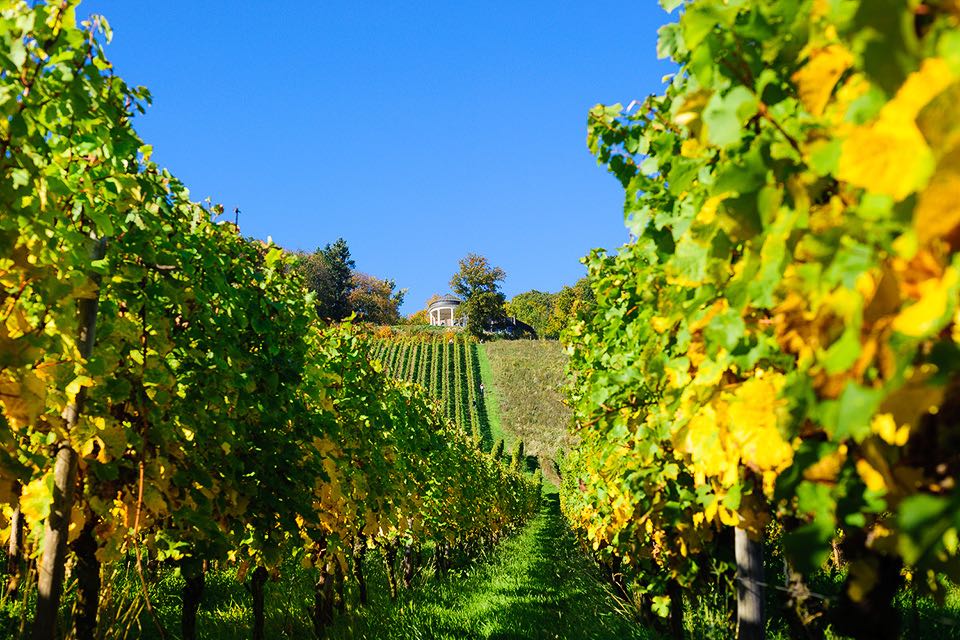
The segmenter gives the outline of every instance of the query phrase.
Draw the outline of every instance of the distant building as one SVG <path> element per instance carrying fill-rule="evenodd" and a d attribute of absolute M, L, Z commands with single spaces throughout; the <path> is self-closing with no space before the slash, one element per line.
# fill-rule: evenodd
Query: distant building
<path fill-rule="evenodd" d="M 428 313 L 430 325 L 437 326 L 463 326 L 463 318 L 459 317 L 457 313 L 462 302 L 459 298 L 449 294 L 441 297 L 430 304 L 428 308 Z"/>

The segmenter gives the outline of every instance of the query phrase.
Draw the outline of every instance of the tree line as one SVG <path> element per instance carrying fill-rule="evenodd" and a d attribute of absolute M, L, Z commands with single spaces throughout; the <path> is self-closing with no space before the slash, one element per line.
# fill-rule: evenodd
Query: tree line
<path fill-rule="evenodd" d="M 401 319 L 400 308 L 407 293 L 407 289 L 398 289 L 395 280 L 384 279 L 356 270 L 348 244 L 342 237 L 312 252 L 295 252 L 293 267 L 303 278 L 309 290 L 313 292 L 316 309 L 319 317 L 332 321 L 341 321 L 355 313 L 359 320 L 384 325 L 397 324 Z"/>

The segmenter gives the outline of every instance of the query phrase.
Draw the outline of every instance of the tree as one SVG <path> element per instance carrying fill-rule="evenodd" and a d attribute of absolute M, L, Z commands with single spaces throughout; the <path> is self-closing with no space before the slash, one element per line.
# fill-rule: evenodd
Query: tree
<path fill-rule="evenodd" d="M 359 272 L 353 272 L 351 283 L 353 288 L 348 297 L 351 309 L 363 320 L 377 324 L 388 325 L 397 323 L 400 317 L 399 310 L 407 291 L 406 289 L 397 290 L 395 281 L 387 279 L 381 279 L 371 275 Z"/>
<path fill-rule="evenodd" d="M 352 310 L 349 297 L 354 285 L 352 277 L 355 264 L 350 255 L 349 247 L 342 237 L 335 242 L 317 250 L 311 254 L 300 254 L 300 259 L 296 267 L 305 277 L 308 288 L 316 294 L 317 311 L 319 316 L 336 321 L 342 320 L 351 314 Z"/>
<path fill-rule="evenodd" d="M 406 318 L 406 323 L 412 325 L 429 325 L 429 318 L 426 309 L 421 309 L 410 315 Z"/>
<path fill-rule="evenodd" d="M 487 326 L 504 315 L 504 306 L 505 298 L 499 288 L 506 275 L 500 267 L 491 266 L 486 257 L 471 253 L 459 261 L 459 270 L 453 276 L 450 283 L 453 292 L 465 300 L 460 310 L 467 315 L 467 331 L 476 336 L 481 336 Z"/>
<path fill-rule="evenodd" d="M 505 308 L 507 315 L 515 317 L 533 327 L 539 337 L 546 337 L 547 327 L 554 309 L 554 301 L 556 294 L 532 290 L 517 295 L 506 303 Z"/>
<path fill-rule="evenodd" d="M 581 313 L 589 314 L 595 305 L 595 299 L 587 278 L 581 278 L 572 286 L 565 286 L 557 293 L 549 293 L 532 290 L 517 295 L 506 304 L 506 313 L 534 327 L 539 338 L 557 339 L 562 331 Z"/>
<path fill-rule="evenodd" d="M 326 308 L 322 308 L 321 315 L 336 320 L 341 320 L 345 318 L 351 313 L 350 294 L 353 288 L 353 271 L 355 264 L 351 257 L 349 247 L 342 237 L 332 244 L 328 244 L 320 252 L 330 271 L 330 289 L 328 298 L 324 301 Z"/>
<path fill-rule="evenodd" d="M 319 248 L 318 250 L 312 253 L 297 252 L 297 259 L 294 269 L 302 275 L 309 290 L 315 293 L 318 309 L 321 305 L 321 299 L 326 299 L 332 289 L 331 279 L 333 275 Z"/>
<path fill-rule="evenodd" d="M 559 337 L 561 332 L 580 314 L 589 314 L 596 305 L 594 295 L 590 287 L 588 278 L 584 277 L 577 281 L 572 287 L 564 286 L 559 293 L 553 295 L 553 306 L 547 323 L 541 337 L 554 339 Z"/>

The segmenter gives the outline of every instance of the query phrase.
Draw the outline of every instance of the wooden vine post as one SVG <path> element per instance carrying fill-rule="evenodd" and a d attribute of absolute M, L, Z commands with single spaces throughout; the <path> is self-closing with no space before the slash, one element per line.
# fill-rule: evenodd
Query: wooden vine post
<path fill-rule="evenodd" d="M 54 483 L 51 509 L 45 525 L 43 548 L 38 577 L 36 614 L 33 627 L 33 640 L 55 640 L 57 615 L 63 590 L 68 533 L 76 481 L 78 455 L 67 438 L 57 444 L 54 468 Z M 78 300 L 78 347 L 81 358 L 85 361 L 91 357 L 96 337 L 95 333 L 100 293 L 95 293 L 92 297 Z M 68 404 L 63 413 L 66 433 L 71 433 L 76 427 L 83 408 L 87 387 L 82 385 L 73 400 Z M 91 258 L 94 261 L 104 258 L 106 247 L 105 239 L 95 240 Z M 98 289 L 100 277 L 94 274 L 91 278 Z"/>
<path fill-rule="evenodd" d="M 761 541 L 751 539 L 747 531 L 738 527 L 735 531 L 735 554 L 737 569 L 737 640 L 765 640 L 765 631 L 763 580 L 763 549 Z"/>
<path fill-rule="evenodd" d="M 7 551 L 7 581 L 6 592 L 11 598 L 17 594 L 22 570 L 22 548 L 24 520 L 20 504 L 20 498 L 22 491 L 22 486 L 20 482 L 14 481 L 12 492 L 14 497 L 11 503 L 12 513 L 10 521 L 10 533 Z"/>
<path fill-rule="evenodd" d="M 264 566 L 258 566 L 253 573 L 250 585 L 250 590 L 253 601 L 253 640 L 264 640 L 265 621 L 264 610 L 264 587 L 268 577 L 268 572 Z"/>

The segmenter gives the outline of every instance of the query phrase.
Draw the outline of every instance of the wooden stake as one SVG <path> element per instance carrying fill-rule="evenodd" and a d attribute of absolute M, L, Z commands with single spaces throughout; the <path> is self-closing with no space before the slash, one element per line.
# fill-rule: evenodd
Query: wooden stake
<path fill-rule="evenodd" d="M 38 598 L 32 636 L 34 640 L 55 640 L 57 615 L 63 590 L 68 531 L 76 481 L 78 455 L 66 440 L 58 444 L 54 467 L 54 484 L 51 510 L 46 522 L 43 543 L 43 550 L 38 579 Z M 78 345 L 81 358 L 88 361 L 93 350 L 98 309 L 98 293 L 91 298 L 81 299 L 78 304 L 79 327 L 78 334 Z M 81 414 L 88 387 L 82 386 L 73 401 L 67 405 L 62 415 L 67 433 L 74 431 Z M 102 239 L 95 242 L 91 260 L 101 260 L 105 254 L 106 244 Z M 95 275 L 91 279 L 99 287 L 99 277 Z"/>
<path fill-rule="evenodd" d="M 735 528 L 735 553 L 737 568 L 737 605 L 738 623 L 737 640 L 765 640 L 765 630 L 763 580 L 763 548 L 760 542 L 751 539 L 745 529 Z"/>

